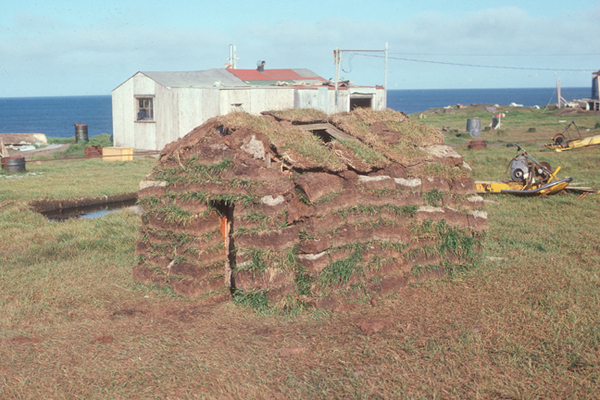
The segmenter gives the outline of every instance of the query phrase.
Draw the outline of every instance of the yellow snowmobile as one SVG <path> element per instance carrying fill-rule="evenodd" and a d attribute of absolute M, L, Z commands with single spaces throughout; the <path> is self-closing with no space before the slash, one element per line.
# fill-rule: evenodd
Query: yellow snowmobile
<path fill-rule="evenodd" d="M 554 172 L 549 163 L 543 162 L 539 162 L 517 143 L 511 143 L 506 147 L 517 146 L 519 152 L 510 162 L 507 167 L 507 173 L 510 169 L 510 178 L 495 182 L 493 181 L 475 181 L 476 187 L 478 193 L 504 193 L 523 196 L 546 195 L 554 194 L 559 192 L 566 188 L 573 179 L 569 177 L 562 179 L 558 179 L 556 175 L 561 169 L 559 166 Z"/>
<path fill-rule="evenodd" d="M 575 122 L 578 119 L 574 120 L 568 125 L 566 127 L 562 133 L 557 133 L 553 138 L 551 143 L 545 146 L 558 152 L 569 150 L 577 148 L 591 146 L 596 145 L 600 145 L 600 135 L 593 136 L 582 138 L 579 130 Z M 571 125 L 575 127 L 579 136 L 579 139 L 572 139 L 570 133 L 570 129 Z"/>

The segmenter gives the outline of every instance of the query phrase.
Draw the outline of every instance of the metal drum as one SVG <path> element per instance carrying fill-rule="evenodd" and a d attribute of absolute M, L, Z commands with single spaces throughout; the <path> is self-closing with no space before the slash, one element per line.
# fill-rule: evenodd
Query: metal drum
<path fill-rule="evenodd" d="M 473 140 L 468 143 L 468 145 L 469 149 L 474 150 L 478 150 L 485 149 L 487 146 L 487 142 L 484 140 Z"/>
<path fill-rule="evenodd" d="M 26 162 L 24 157 L 16 156 L 9 157 L 3 157 L 1 162 L 1 166 L 3 170 L 7 171 L 9 173 L 22 173 L 26 172 Z"/>
<path fill-rule="evenodd" d="M 75 124 L 76 144 L 80 141 L 88 141 L 88 128 L 87 124 Z"/>
<path fill-rule="evenodd" d="M 481 126 L 480 119 L 478 118 L 474 118 L 472 119 L 467 119 L 467 125 L 466 130 L 470 133 L 471 137 L 475 137 L 476 138 L 480 137 L 481 133 Z"/>

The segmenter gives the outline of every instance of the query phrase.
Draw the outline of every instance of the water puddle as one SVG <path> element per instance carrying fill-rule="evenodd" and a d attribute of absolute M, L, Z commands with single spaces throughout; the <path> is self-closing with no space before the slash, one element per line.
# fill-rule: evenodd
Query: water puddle
<path fill-rule="evenodd" d="M 141 213 L 141 207 L 136 205 L 136 199 L 129 199 L 131 200 L 120 201 L 98 204 L 65 208 L 60 208 L 41 212 L 46 218 L 52 221 L 62 221 L 73 218 L 82 218 L 89 219 L 101 217 L 111 213 L 129 209 L 137 213 Z"/>

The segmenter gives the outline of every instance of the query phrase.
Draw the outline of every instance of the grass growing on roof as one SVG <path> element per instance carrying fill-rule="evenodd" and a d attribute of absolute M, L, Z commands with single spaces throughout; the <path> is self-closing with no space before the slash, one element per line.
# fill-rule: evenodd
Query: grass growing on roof
<path fill-rule="evenodd" d="M 408 118 L 405 114 L 391 110 L 378 111 L 358 108 L 349 113 L 331 115 L 331 122 L 345 132 L 385 155 L 387 158 L 401 163 L 424 157 L 425 153 L 418 148 L 432 145 L 443 144 L 444 136 L 434 128 L 422 124 Z M 387 144 L 383 138 L 374 132 L 371 127 L 376 124 L 383 125 L 388 129 L 395 132 L 399 140 L 398 144 Z"/>
<path fill-rule="evenodd" d="M 437 129 L 410 118 L 403 120 L 397 117 L 394 117 L 391 110 L 385 110 L 386 116 L 390 115 L 390 118 L 384 118 L 384 121 L 388 129 L 398 132 L 402 137 L 402 139 L 406 144 L 418 147 L 427 147 L 427 146 L 444 144 L 444 135 Z"/>
<path fill-rule="evenodd" d="M 283 128 L 273 121 L 266 118 L 238 112 L 229 114 L 219 118 L 219 122 L 228 128 L 233 130 L 250 127 L 261 133 L 265 134 L 278 149 L 280 157 L 299 168 L 316 168 L 321 167 L 333 171 L 341 171 L 345 168 L 345 164 L 318 139 L 314 135 L 299 128 L 293 127 Z"/>
<path fill-rule="evenodd" d="M 382 153 L 374 149 L 368 145 L 353 137 L 349 137 L 351 138 L 340 140 L 339 143 L 344 146 L 364 163 L 368 166 L 373 167 L 381 168 L 388 164 L 389 162 Z"/>

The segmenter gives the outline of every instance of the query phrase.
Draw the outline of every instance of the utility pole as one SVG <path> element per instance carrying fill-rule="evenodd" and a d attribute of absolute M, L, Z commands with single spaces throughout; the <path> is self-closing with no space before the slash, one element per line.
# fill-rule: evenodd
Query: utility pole
<path fill-rule="evenodd" d="M 561 82 L 560 78 L 557 78 L 557 91 L 558 103 L 557 105 L 560 110 L 561 107 L 561 98 L 562 100 L 561 93 Z"/>
<path fill-rule="evenodd" d="M 236 69 L 237 59 L 238 59 L 236 56 L 236 46 L 232 44 L 230 44 L 230 56 L 228 60 L 228 62 L 230 66 L 231 69 Z"/>
<path fill-rule="evenodd" d="M 385 51 L 384 72 L 384 94 L 385 106 L 387 109 L 387 99 L 388 83 L 387 79 L 388 65 L 388 44 L 386 41 L 385 46 Z"/>
<path fill-rule="evenodd" d="M 567 102 L 568 104 L 567 100 L 562 97 L 561 92 L 561 79 L 559 78 L 557 78 L 557 86 L 558 102 L 557 107 L 560 109 L 562 107 L 561 102 L 565 102 L 564 103 L 566 107 Z"/>
<path fill-rule="evenodd" d="M 384 98 L 387 107 L 387 81 L 388 59 L 388 44 L 386 41 L 384 50 L 343 50 L 336 48 L 334 51 L 335 75 L 335 104 L 337 108 L 338 102 L 338 89 L 342 59 L 342 52 L 349 52 L 370 53 L 372 52 L 379 53 L 383 52 L 385 61 L 384 62 Z"/>
<path fill-rule="evenodd" d="M 340 72 L 341 62 L 341 51 L 337 47 L 334 51 L 335 73 L 335 102 L 336 110 L 335 110 L 337 113 L 338 97 L 338 85 Z"/>

